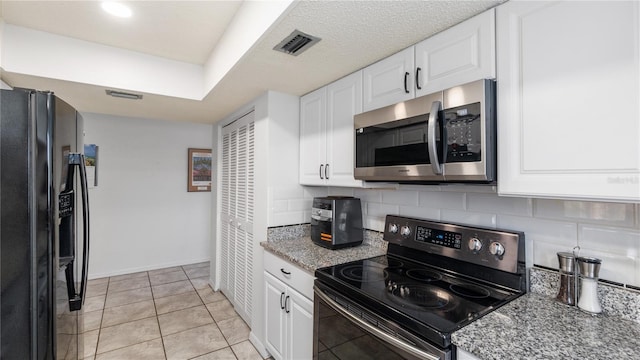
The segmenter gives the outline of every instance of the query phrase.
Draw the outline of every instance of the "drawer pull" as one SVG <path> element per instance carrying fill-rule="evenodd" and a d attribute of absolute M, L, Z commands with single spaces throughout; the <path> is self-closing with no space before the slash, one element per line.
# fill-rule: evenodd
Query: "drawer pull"
<path fill-rule="evenodd" d="M 285 271 L 282 267 L 281 269 L 281 272 L 286 275 L 291 275 L 291 272 L 289 272 Z"/>

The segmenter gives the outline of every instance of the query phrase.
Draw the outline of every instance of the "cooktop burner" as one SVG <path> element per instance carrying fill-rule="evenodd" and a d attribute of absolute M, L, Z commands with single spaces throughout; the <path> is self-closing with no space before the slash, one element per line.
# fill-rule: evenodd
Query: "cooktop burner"
<path fill-rule="evenodd" d="M 395 269 L 402 268 L 404 265 L 405 264 L 401 261 L 400 260 L 391 258 L 392 259 L 387 259 L 387 269 Z"/>
<path fill-rule="evenodd" d="M 409 278 L 423 282 L 428 282 L 437 281 L 442 279 L 442 275 L 434 271 L 426 269 L 411 269 L 406 272 L 406 274 Z"/>
<path fill-rule="evenodd" d="M 453 284 L 448 287 L 452 291 L 456 294 L 464 297 L 471 298 L 479 299 L 486 298 L 490 296 L 490 291 L 486 288 L 481 286 L 470 284 Z"/>
<path fill-rule="evenodd" d="M 382 281 L 388 278 L 388 274 L 387 271 L 377 266 L 371 266 L 359 264 L 352 265 L 341 268 L 340 273 L 345 279 L 358 282 L 367 282 Z"/>
<path fill-rule="evenodd" d="M 408 285 L 404 284 L 396 285 L 388 286 L 388 288 L 393 300 L 396 300 L 404 306 L 408 306 L 420 309 L 441 309 L 452 303 L 453 297 L 447 292 L 434 286 L 428 285 Z"/>

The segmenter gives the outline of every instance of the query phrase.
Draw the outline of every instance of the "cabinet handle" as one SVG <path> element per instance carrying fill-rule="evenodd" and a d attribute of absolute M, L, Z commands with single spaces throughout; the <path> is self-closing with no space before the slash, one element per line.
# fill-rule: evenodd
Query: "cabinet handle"
<path fill-rule="evenodd" d="M 319 168 L 319 175 L 320 179 L 324 179 L 323 176 L 323 166 L 325 165 L 321 164 Z"/>
<path fill-rule="evenodd" d="M 417 67 L 416 74 L 416 79 L 415 77 L 416 85 L 417 89 L 419 90 L 423 89 L 422 88 L 419 83 L 419 75 L 421 71 L 421 68 L 419 67 Z"/>
<path fill-rule="evenodd" d="M 283 304 L 283 299 L 285 294 L 283 291 L 281 294 L 280 303 L 281 309 L 284 309 L 285 308 L 285 304 Z"/>
<path fill-rule="evenodd" d="M 329 164 L 325 164 L 325 172 L 324 170 L 325 175 L 325 179 L 329 179 L 328 168 L 329 170 Z"/>
<path fill-rule="evenodd" d="M 281 272 L 286 275 L 291 275 L 291 272 L 289 272 L 285 271 L 282 267 L 281 269 Z"/>
<path fill-rule="evenodd" d="M 405 72 L 404 83 L 405 93 L 410 93 L 409 89 L 408 88 L 408 78 L 410 74 L 409 72 Z"/>
<path fill-rule="evenodd" d="M 285 304 L 284 309 L 285 307 L 285 312 L 288 314 L 290 311 L 289 306 L 288 308 L 289 298 L 291 298 L 287 295 L 285 299 Z"/>

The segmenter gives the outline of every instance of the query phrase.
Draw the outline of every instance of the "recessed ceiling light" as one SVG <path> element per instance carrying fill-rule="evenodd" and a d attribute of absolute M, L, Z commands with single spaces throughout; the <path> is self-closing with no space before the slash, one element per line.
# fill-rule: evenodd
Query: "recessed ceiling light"
<path fill-rule="evenodd" d="M 118 2 L 110 1 L 102 2 L 101 6 L 103 10 L 112 15 L 119 17 L 127 18 L 132 16 L 132 12 L 130 8 L 122 3 Z"/>

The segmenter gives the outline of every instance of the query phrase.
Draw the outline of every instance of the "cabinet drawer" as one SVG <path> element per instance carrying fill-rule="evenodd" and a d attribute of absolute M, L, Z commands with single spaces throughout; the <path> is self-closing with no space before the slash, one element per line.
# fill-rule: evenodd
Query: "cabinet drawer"
<path fill-rule="evenodd" d="M 313 299 L 313 285 L 314 277 L 303 269 L 265 250 L 264 255 L 264 264 L 265 270 L 284 283 L 302 294 L 309 299 Z"/>

